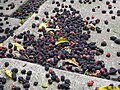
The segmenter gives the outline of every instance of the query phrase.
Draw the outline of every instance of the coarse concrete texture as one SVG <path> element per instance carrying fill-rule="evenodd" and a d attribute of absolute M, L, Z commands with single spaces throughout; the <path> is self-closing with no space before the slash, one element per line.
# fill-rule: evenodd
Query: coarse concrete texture
<path fill-rule="evenodd" d="M 111 35 L 112 37 L 113 35 L 117 36 L 119 39 L 120 27 L 120 17 L 117 17 L 116 13 L 119 8 L 120 10 L 120 1 L 118 0 L 116 4 L 114 4 L 110 3 L 113 5 L 113 9 L 114 13 L 110 15 L 109 12 L 111 10 L 108 10 L 106 5 L 105 3 L 107 0 L 101 1 L 103 2 L 99 1 L 99 0 L 94 3 L 90 4 L 80 4 L 79 5 L 78 0 L 74 0 L 75 2 L 72 6 L 77 9 L 81 11 L 80 12 L 83 18 L 86 18 L 87 16 L 91 17 L 94 16 L 96 20 L 97 18 L 100 19 L 100 24 L 97 25 L 101 28 L 102 32 L 101 34 L 97 34 L 97 32 L 96 31 L 92 31 L 90 40 L 87 42 L 97 42 L 97 45 L 102 48 L 104 49 L 104 54 L 99 56 L 95 56 L 96 60 L 101 60 L 105 61 L 105 65 L 108 69 L 111 67 L 120 68 L 120 65 L 117 63 L 120 63 L 120 57 L 118 57 L 116 56 L 116 52 L 120 51 L 120 45 L 115 44 L 114 42 L 109 39 Z M 67 72 L 59 70 L 55 70 L 58 75 L 63 75 L 67 76 L 67 78 L 71 79 L 72 84 L 71 85 L 72 90 L 94 90 L 95 87 L 98 87 L 104 85 L 109 85 L 110 83 L 119 84 L 118 82 L 110 81 L 103 79 L 96 78 L 83 75 L 74 74 L 70 72 Z M 40 33 L 41 32 L 37 32 L 38 28 L 32 29 L 32 23 L 41 23 L 41 20 L 41 19 L 45 17 L 44 12 L 45 11 L 49 11 L 49 15 L 54 15 L 52 12 L 52 11 L 56 5 L 51 4 L 52 2 L 52 0 L 47 0 L 44 4 L 40 6 L 38 14 L 35 14 L 35 13 L 17 30 L 15 32 L 16 35 L 25 31 L 29 30 L 34 34 L 38 37 Z M 33 81 L 35 80 L 39 80 L 39 86 L 40 87 L 31 87 L 31 89 L 29 90 L 42 90 L 42 88 L 40 86 L 43 82 L 47 82 L 47 78 L 46 80 L 44 76 L 45 74 L 44 68 L 41 66 L 25 62 L 15 60 L 11 59 L 4 59 L 0 61 L 2 63 L 1 66 L 3 66 L 2 64 L 7 60 L 11 62 L 12 67 L 17 66 L 20 70 L 24 64 L 27 63 L 27 65 L 25 68 L 28 70 L 33 70 L 34 75 L 32 75 L 36 77 L 33 77 L 31 83 L 35 82 Z M 90 88 L 89 89 L 86 85 L 86 82 L 91 79 L 95 81 L 94 86 Z M 46 90 L 57 90 L 55 82 L 53 85 L 49 86 L 50 87 Z M 107 43 L 107 46 L 105 47 L 101 47 L 100 44 L 104 39 Z M 7 46 L 8 42 L 13 42 L 13 38 L 11 37 L 3 43 Z M 39 16 L 40 18 L 39 22 L 34 20 L 35 16 Z M 67 1 L 63 3 L 70 6 L 70 0 L 65 0 Z M 108 20 L 110 24 L 106 25 L 104 24 L 104 20 Z M 117 19 L 113 20 L 111 19 L 111 15 L 112 16 L 115 15 Z M 112 55 L 109 58 L 105 56 L 107 54 L 105 53 L 109 53 Z M 101 12 L 102 10 L 106 10 L 107 12 L 106 14 L 102 14 Z M 96 12 L 92 12 L 92 8 L 96 8 Z M 108 32 L 106 31 L 108 27 L 112 31 Z M 60 1 L 61 4 L 62 2 L 62 0 L 58 0 L 56 1 Z M 11 79 L 8 83 L 8 85 L 10 81 L 10 83 L 12 82 Z M 97 8 L 97 6 L 100 6 L 100 8 Z M 110 0 L 108 1 L 112 2 L 112 0 Z M 7 88 L 9 88 L 8 86 Z"/>
<path fill-rule="evenodd" d="M 17 27 L 19 24 L 21 20 L 16 18 L 12 18 L 8 17 L 8 20 L 4 20 L 5 17 L 0 17 L 2 20 L 1 22 L 3 23 L 3 26 L 1 26 L 3 29 L 8 28 L 13 29 L 13 27 Z M 6 22 L 9 22 L 9 24 L 6 24 Z"/>
<path fill-rule="evenodd" d="M 31 86 L 29 90 L 57 90 L 57 86 L 58 84 L 54 82 L 52 85 L 48 85 L 48 88 L 45 89 L 41 87 L 43 83 L 47 83 L 47 80 L 49 80 L 45 78 L 45 74 L 49 72 L 46 72 L 42 66 L 34 64 L 27 62 L 17 60 L 8 58 L 3 58 L 5 59 L 0 59 L 0 70 L 1 70 L 0 74 L 1 76 L 5 76 L 4 69 L 3 71 L 4 64 L 5 62 L 9 62 L 10 65 L 9 66 L 7 69 L 10 70 L 13 68 L 18 68 L 17 78 L 18 76 L 22 76 L 24 77 L 27 75 L 22 75 L 21 72 L 21 70 L 25 69 L 27 71 L 31 70 L 33 74 L 32 74 L 30 82 Z M 70 79 L 71 83 L 71 89 L 69 90 L 95 90 L 96 87 L 106 86 L 110 84 L 112 84 L 116 85 L 116 86 L 120 84 L 119 82 L 111 81 L 103 79 L 96 78 L 94 77 L 86 76 L 79 74 L 71 72 L 67 72 L 62 70 L 59 70 L 52 68 L 58 76 L 59 78 L 62 74 L 63 75 L 67 78 L 65 79 Z M 8 77 L 6 77 L 7 81 L 7 82 L 5 86 L 5 90 L 10 90 L 10 89 L 13 84 L 17 86 L 19 86 L 23 89 L 20 90 L 25 90 L 22 87 L 22 83 L 21 85 L 18 81 L 14 82 Z M 94 85 L 92 87 L 88 87 L 86 83 L 88 83 L 86 82 L 90 80 L 93 80 L 94 81 Z M 39 82 L 38 86 L 33 86 L 33 84 L 35 81 Z M 26 65 L 24 68 L 23 66 L 26 64 Z"/>
<path fill-rule="evenodd" d="M 4 3 L 5 0 L 0 0 L 1 2 L 0 1 L 0 6 L 3 6 L 3 10 L 0 10 L 1 13 L 2 11 L 4 15 L 10 15 L 14 12 L 23 4 L 28 0 L 8 0 L 8 1 Z M 9 4 L 12 4 L 10 3 L 14 3 L 15 7 L 16 8 L 10 9 L 9 7 L 9 10 L 6 10 L 6 8 L 7 8 Z"/>

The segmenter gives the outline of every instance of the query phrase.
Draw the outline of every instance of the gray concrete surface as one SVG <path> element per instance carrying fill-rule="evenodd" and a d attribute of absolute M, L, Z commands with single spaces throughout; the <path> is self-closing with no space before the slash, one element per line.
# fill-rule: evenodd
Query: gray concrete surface
<path fill-rule="evenodd" d="M 88 16 L 91 17 L 94 15 L 96 20 L 98 17 L 101 21 L 99 25 L 98 26 L 102 29 L 102 33 L 101 34 L 97 34 L 94 30 L 91 34 L 92 37 L 91 38 L 89 41 L 95 41 L 99 47 L 103 48 L 105 52 L 102 56 L 96 56 L 96 60 L 104 60 L 107 68 L 109 69 L 111 67 L 120 68 L 120 65 L 117 64 L 120 63 L 120 57 L 118 57 L 116 56 L 116 52 L 120 51 L 120 45 L 115 44 L 114 42 L 109 40 L 110 36 L 113 35 L 114 35 L 120 38 L 119 36 L 120 30 L 120 17 L 117 17 L 116 12 L 119 8 L 120 10 L 120 0 L 117 0 L 117 4 L 114 4 L 110 3 L 114 6 L 112 7 L 117 7 L 112 10 L 114 10 L 114 14 L 110 15 L 108 12 L 111 10 L 108 10 L 106 5 L 105 4 L 105 3 L 107 0 L 105 0 L 102 2 L 98 1 L 94 3 L 90 4 L 92 5 L 86 4 L 82 5 L 77 2 L 74 3 L 73 6 L 74 7 L 79 10 L 80 10 L 82 17 L 84 18 Z M 106 80 L 93 77 L 91 77 L 83 75 L 74 74 L 70 72 L 61 71 L 59 70 L 55 70 L 57 74 L 58 73 L 60 75 L 64 74 L 66 76 L 70 79 L 71 79 L 72 84 L 71 85 L 72 90 L 95 90 L 93 89 L 97 86 L 98 87 L 104 85 L 108 85 L 111 83 L 118 84 L 120 83 Z M 19 29 L 15 31 L 15 34 L 18 34 L 25 31 L 30 30 L 31 32 L 32 33 L 36 35 L 36 37 L 40 34 L 37 32 L 38 28 L 32 29 L 31 25 L 33 24 L 31 23 L 41 23 L 41 20 L 44 16 L 45 17 L 43 13 L 45 12 L 43 11 L 49 11 L 51 16 L 52 14 L 53 16 L 52 11 L 55 6 L 51 4 L 52 0 L 49 0 L 43 4 L 39 9 L 39 13 L 37 14 L 33 14 Z M 33 70 L 34 74 L 35 74 L 31 82 L 32 85 L 32 81 L 37 80 L 40 82 L 38 87 L 31 87 L 31 89 L 29 90 L 43 90 L 40 86 L 43 82 L 47 82 L 48 81 L 44 78 L 43 78 L 45 74 L 44 68 L 38 65 L 25 62 L 17 61 L 12 59 L 4 59 L 0 61 L 2 67 L 3 62 L 7 61 L 6 60 L 10 61 L 13 66 L 10 67 L 14 67 L 14 65 L 19 68 L 20 70 L 22 69 L 22 65 L 24 65 L 24 63 L 27 63 L 27 65 L 25 68 L 28 70 Z M 86 81 L 93 79 L 95 82 L 94 86 L 90 88 L 89 89 L 86 85 Z M 107 41 L 107 46 L 105 47 L 101 47 L 100 44 L 103 40 Z M 46 90 L 56 90 L 56 84 L 51 85 L 53 86 L 48 86 L 50 87 Z M 7 45 L 9 41 L 10 42 L 13 42 L 13 38 L 11 37 L 6 41 L 5 40 L 4 45 Z M 96 7 L 99 6 L 100 6 L 100 9 L 96 8 L 96 12 L 92 12 L 91 9 Z M 34 20 L 35 16 L 39 16 L 40 18 L 39 22 Z M 106 20 L 110 21 L 108 25 L 103 24 L 105 19 Z M 110 53 L 111 55 L 110 59 L 109 57 L 108 59 L 105 55 L 106 53 Z M 103 10 L 107 10 L 107 13 L 103 15 L 101 12 Z M 116 16 L 116 19 L 114 20 L 111 19 L 111 16 L 114 15 Z M 67 1 L 65 4 L 69 5 L 70 4 L 69 1 L 71 0 L 67 0 Z M 107 28 L 110 28 L 111 32 L 106 32 Z M 8 88 L 9 82 L 11 83 L 12 83 L 11 79 L 10 81 L 8 81 L 8 85 L 5 87 Z M 59 0 L 60 2 L 63 0 Z M 113 1 L 111 0 L 109 0 L 109 1 Z M 79 0 L 74 0 L 77 1 Z M 118 33 L 115 33 L 116 32 Z"/>
<path fill-rule="evenodd" d="M 8 28 L 13 29 L 13 27 L 17 27 L 19 24 L 20 23 L 20 19 L 14 18 L 12 18 L 8 17 L 8 20 L 4 21 L 4 17 L 0 17 L 2 19 L 1 23 L 2 21 L 4 25 L 0 27 L 2 27 L 4 29 Z M 0 36 L 2 35 L 6 35 L 3 33 L 1 33 Z M 8 23 L 10 24 L 6 24 L 6 21 L 10 22 Z"/>
<path fill-rule="evenodd" d="M 23 4 L 28 0 L 7 0 L 9 1 L 5 3 L 4 2 L 3 4 L 4 0 L 1 0 L 0 6 L 4 6 L 3 10 L 0 10 L 2 12 L 3 12 L 4 15 L 10 15 L 14 12 Z M 12 3 L 13 1 L 15 5 L 15 8 L 13 9 L 8 8 L 10 9 L 8 10 L 5 9 L 9 6 L 7 5 Z M 22 1 L 22 3 L 20 2 Z"/>
<path fill-rule="evenodd" d="M 4 62 L 9 62 L 10 64 L 10 66 L 6 69 L 11 70 L 13 68 L 18 68 L 19 71 L 18 72 L 17 76 L 21 76 L 25 77 L 25 75 L 21 75 L 21 72 L 20 71 L 24 69 L 28 71 L 31 70 L 33 73 L 31 77 L 31 78 L 30 82 L 31 86 L 29 90 L 57 90 L 57 86 L 58 84 L 54 82 L 52 85 L 48 85 L 48 88 L 45 89 L 40 86 L 44 83 L 48 83 L 47 82 L 48 79 L 45 78 L 45 74 L 47 73 L 42 66 L 30 63 L 17 60 L 8 58 L 3 58 L 5 59 L 0 59 L 0 71 L 1 69 L 0 75 L 3 76 L 4 76 L 3 65 L 4 67 Z M 96 87 L 106 86 L 112 83 L 117 86 L 118 85 L 120 84 L 119 82 L 109 81 L 110 80 L 101 79 L 93 77 L 91 77 L 83 75 L 70 72 L 68 72 L 60 70 L 53 69 L 58 76 L 60 77 L 61 75 L 65 75 L 66 77 L 66 79 L 70 79 L 71 83 L 71 89 L 69 90 L 95 90 Z M 11 85 L 13 84 L 21 87 L 22 89 L 20 90 L 25 90 L 22 87 L 22 86 L 18 81 L 14 82 L 9 78 L 7 76 L 7 84 L 5 86 L 5 90 L 10 90 Z M 94 81 L 94 85 L 92 87 L 88 87 L 86 83 L 88 83 L 86 82 L 90 80 L 93 80 Z M 34 87 L 36 86 L 33 86 L 33 82 L 34 82 L 37 81 L 39 82 L 38 86 Z M 24 68 L 23 65 L 24 65 L 26 64 L 26 65 Z"/>

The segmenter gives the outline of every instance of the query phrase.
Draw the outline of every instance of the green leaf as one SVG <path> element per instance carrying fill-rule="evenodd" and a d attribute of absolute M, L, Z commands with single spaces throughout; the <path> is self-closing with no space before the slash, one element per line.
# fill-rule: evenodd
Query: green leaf
<path fill-rule="evenodd" d="M 48 83 L 43 83 L 42 86 L 42 88 L 48 88 Z"/>

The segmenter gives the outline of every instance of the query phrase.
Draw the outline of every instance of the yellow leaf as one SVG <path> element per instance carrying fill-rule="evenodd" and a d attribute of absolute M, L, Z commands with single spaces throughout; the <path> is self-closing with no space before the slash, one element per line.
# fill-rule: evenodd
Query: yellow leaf
<path fill-rule="evenodd" d="M 12 43 L 14 47 L 15 46 L 16 46 L 18 51 L 23 50 L 24 50 L 23 46 L 17 43 Z"/>
<path fill-rule="evenodd" d="M 100 90 L 109 90 L 107 89 L 112 90 L 120 90 L 120 88 L 119 87 L 111 86 L 104 86 L 97 89 Z"/>
<path fill-rule="evenodd" d="M 48 26 L 48 24 L 46 23 L 41 23 L 38 28 L 40 29 L 44 27 L 45 28 L 49 27 Z"/>
<path fill-rule="evenodd" d="M 76 61 L 73 57 L 71 60 L 67 59 L 69 60 L 64 60 L 64 62 L 68 62 L 69 63 L 79 67 L 79 63 L 77 62 Z"/>
<path fill-rule="evenodd" d="M 40 29 L 45 28 L 46 32 L 50 31 L 51 30 L 55 30 L 53 31 L 59 30 L 61 29 L 57 28 L 56 29 L 54 28 L 48 28 L 47 29 L 48 25 L 47 23 L 41 23 L 38 28 Z"/>
<path fill-rule="evenodd" d="M 0 47 L 3 47 L 3 45 L 4 44 L 0 43 Z"/>
<path fill-rule="evenodd" d="M 8 71 L 6 68 L 4 70 L 6 75 L 11 78 L 12 78 L 12 73 L 9 69 Z"/>
<path fill-rule="evenodd" d="M 55 42 L 55 45 L 61 44 L 62 43 L 69 42 L 69 41 L 62 37 L 61 36 L 58 40 L 58 41 Z"/>
<path fill-rule="evenodd" d="M 53 36 L 54 36 L 54 32 L 52 31 L 48 32 Z"/>
<path fill-rule="evenodd" d="M 20 23 L 23 24 L 24 24 L 25 20 L 26 19 L 22 19 Z"/>
<path fill-rule="evenodd" d="M 43 83 L 42 86 L 42 88 L 48 88 L 48 84 L 47 83 Z"/>

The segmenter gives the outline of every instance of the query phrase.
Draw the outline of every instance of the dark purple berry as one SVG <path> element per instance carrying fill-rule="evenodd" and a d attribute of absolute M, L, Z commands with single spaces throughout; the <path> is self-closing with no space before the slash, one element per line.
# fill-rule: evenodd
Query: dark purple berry
<path fill-rule="evenodd" d="M 108 24 L 108 20 L 105 20 L 104 22 L 107 26 Z"/>
<path fill-rule="evenodd" d="M 102 10 L 102 14 L 106 14 L 106 10 Z"/>
<path fill-rule="evenodd" d="M 2 84 L 6 84 L 6 78 L 2 77 L 4 78 L 1 78 Z"/>
<path fill-rule="evenodd" d="M 116 39 L 113 41 L 117 44 L 120 44 L 120 39 Z"/>
<path fill-rule="evenodd" d="M 65 82 L 65 84 L 70 84 L 71 83 L 69 79 L 66 79 Z"/>
<path fill-rule="evenodd" d="M 22 70 L 21 71 L 22 74 L 26 74 L 26 70 L 24 69 Z"/>
<path fill-rule="evenodd" d="M 45 75 L 47 79 L 48 78 L 50 77 L 50 76 L 49 72 L 48 74 Z"/>
<path fill-rule="evenodd" d="M 30 87 L 30 83 L 26 83 L 24 84 L 23 85 L 24 88 L 29 88 Z"/>
<path fill-rule="evenodd" d="M 10 71 L 16 73 L 18 72 L 18 69 L 16 68 L 14 68 Z"/>
<path fill-rule="evenodd" d="M 48 79 L 48 84 L 52 85 L 51 84 L 54 82 L 50 79 Z"/>
<path fill-rule="evenodd" d="M 104 40 L 102 43 L 101 41 L 101 46 L 107 46 L 107 44 Z"/>
<path fill-rule="evenodd" d="M 114 36 L 112 36 L 111 35 L 110 40 L 114 41 L 114 40 L 118 38 Z"/>
<path fill-rule="evenodd" d="M 47 64 L 45 67 L 46 72 L 47 71 L 49 70 L 49 66 Z"/>
<path fill-rule="evenodd" d="M 16 81 L 17 80 L 17 76 L 15 72 L 13 72 L 12 75 L 12 80 Z"/>
<path fill-rule="evenodd" d="M 33 86 L 34 84 L 34 86 L 38 86 L 38 82 L 34 82 Z"/>
<path fill-rule="evenodd" d="M 36 15 L 35 20 L 39 20 L 39 17 L 37 16 Z"/>
<path fill-rule="evenodd" d="M 115 75 L 117 72 L 118 71 L 114 68 L 110 68 L 109 73 L 111 75 Z"/>
<path fill-rule="evenodd" d="M 9 62 L 5 62 L 4 64 L 6 68 L 7 67 L 9 66 Z"/>
<path fill-rule="evenodd" d="M 26 80 L 30 80 L 31 77 L 30 76 L 26 76 Z"/>
<path fill-rule="evenodd" d="M 118 73 L 120 74 L 120 69 L 118 69 Z"/>
<path fill-rule="evenodd" d="M 109 5 L 111 3 L 108 1 L 106 1 L 106 5 Z"/>
<path fill-rule="evenodd" d="M 18 81 L 19 83 L 23 83 L 24 78 L 20 76 L 19 78 L 18 76 Z"/>
<path fill-rule="evenodd" d="M 120 52 L 117 52 L 117 56 L 120 57 Z"/>
<path fill-rule="evenodd" d="M 29 76 L 33 75 L 32 74 L 32 71 L 28 71 L 27 74 Z"/>
<path fill-rule="evenodd" d="M 36 26 L 36 24 L 34 22 L 32 25 L 32 28 L 35 28 Z"/>
<path fill-rule="evenodd" d="M 65 76 L 61 76 L 61 81 L 64 81 L 65 80 Z"/>

